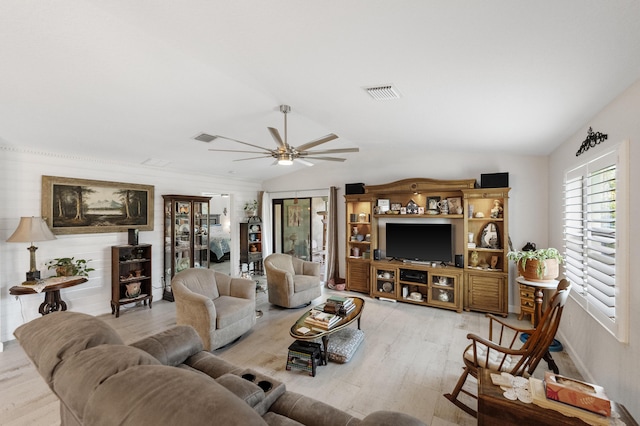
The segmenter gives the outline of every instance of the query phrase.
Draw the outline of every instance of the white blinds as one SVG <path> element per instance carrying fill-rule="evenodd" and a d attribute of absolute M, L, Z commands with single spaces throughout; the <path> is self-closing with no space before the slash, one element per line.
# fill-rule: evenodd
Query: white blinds
<path fill-rule="evenodd" d="M 626 228 L 619 219 L 626 216 L 620 212 L 620 190 L 624 185 L 626 175 L 620 167 L 618 152 L 614 150 L 582 165 L 566 173 L 564 185 L 564 235 L 565 275 L 574 285 L 576 300 L 608 329 L 617 336 L 624 338 L 624 331 L 620 326 L 620 320 L 627 321 L 627 302 L 620 298 L 622 294 L 627 294 L 625 274 L 619 269 L 626 261 L 626 256 L 618 249 L 621 240 L 626 241 L 624 234 Z"/>

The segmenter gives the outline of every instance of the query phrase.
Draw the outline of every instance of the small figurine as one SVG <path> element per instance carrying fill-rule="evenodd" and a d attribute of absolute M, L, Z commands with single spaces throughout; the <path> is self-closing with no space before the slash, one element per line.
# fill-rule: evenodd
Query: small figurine
<path fill-rule="evenodd" d="M 501 218 L 503 214 L 503 208 L 500 201 L 498 200 L 494 200 L 493 203 L 494 204 L 492 209 L 491 210 L 491 218 Z"/>

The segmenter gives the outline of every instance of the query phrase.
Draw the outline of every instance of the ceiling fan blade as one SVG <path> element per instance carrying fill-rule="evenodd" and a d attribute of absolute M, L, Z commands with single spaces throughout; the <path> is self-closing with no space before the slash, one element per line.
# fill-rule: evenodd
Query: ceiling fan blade
<path fill-rule="evenodd" d="M 279 148 L 286 151 L 287 147 L 280 135 L 278 130 L 274 128 L 270 127 L 267 128 L 278 145 Z"/>
<path fill-rule="evenodd" d="M 305 151 L 298 153 L 301 155 L 307 156 L 308 155 L 325 154 L 342 153 L 359 152 L 359 148 L 344 148 L 342 149 L 331 149 L 327 150 L 311 151 Z"/>
<path fill-rule="evenodd" d="M 217 135 L 215 135 L 215 138 L 220 138 L 225 139 L 236 142 L 242 144 L 250 146 L 266 151 L 271 151 L 271 149 L 245 142 L 241 141 L 231 138 L 223 136 Z"/>
<path fill-rule="evenodd" d="M 329 157 L 313 157 L 305 156 L 305 159 L 324 160 L 328 161 L 332 161 L 343 162 L 347 160 L 345 158 Z"/>
<path fill-rule="evenodd" d="M 272 158 L 272 156 L 270 155 L 266 155 L 264 156 L 254 157 L 239 159 L 233 160 L 234 162 L 250 160 L 266 158 Z"/>
<path fill-rule="evenodd" d="M 207 149 L 210 151 L 225 152 L 244 153 L 263 154 L 263 152 L 255 151 L 237 150 L 218 149 Z"/>
<path fill-rule="evenodd" d="M 301 158 L 297 158 L 293 161 L 297 161 L 305 165 L 306 166 L 314 166 L 314 163 L 307 161 Z"/>
<path fill-rule="evenodd" d="M 332 133 L 330 134 L 310 142 L 306 143 L 295 148 L 298 152 L 307 150 L 316 146 L 330 141 L 338 138 L 338 136 Z"/>

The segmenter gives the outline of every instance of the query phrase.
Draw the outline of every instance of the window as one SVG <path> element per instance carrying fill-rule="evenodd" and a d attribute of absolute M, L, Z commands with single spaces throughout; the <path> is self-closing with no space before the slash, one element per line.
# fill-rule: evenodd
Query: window
<path fill-rule="evenodd" d="M 572 297 L 592 316 L 619 340 L 625 342 L 628 334 L 628 291 L 629 283 L 627 269 L 629 248 L 628 241 L 628 142 L 623 142 L 605 153 L 590 159 L 565 174 L 564 187 L 564 253 L 566 258 L 565 273 L 566 277 L 573 285 Z"/>

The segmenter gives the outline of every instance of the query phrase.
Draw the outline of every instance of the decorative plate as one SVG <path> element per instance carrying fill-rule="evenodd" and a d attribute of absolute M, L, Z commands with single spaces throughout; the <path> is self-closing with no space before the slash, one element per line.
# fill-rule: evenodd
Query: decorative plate
<path fill-rule="evenodd" d="M 389 282 L 385 282 L 382 287 L 383 291 L 387 293 L 390 293 L 393 289 L 393 285 Z"/>

